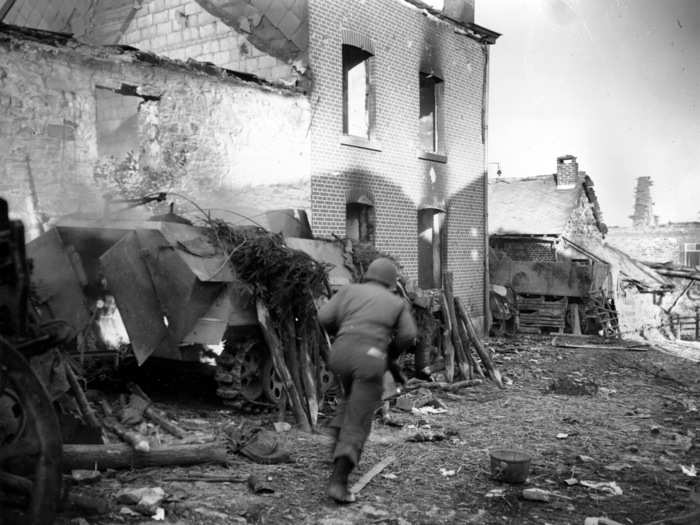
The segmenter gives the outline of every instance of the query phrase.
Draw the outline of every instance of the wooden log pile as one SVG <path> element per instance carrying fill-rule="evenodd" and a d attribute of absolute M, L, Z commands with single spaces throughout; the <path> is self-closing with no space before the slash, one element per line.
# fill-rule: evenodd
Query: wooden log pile
<path fill-rule="evenodd" d="M 453 295 L 453 278 L 451 272 L 445 272 L 443 278 L 444 286 L 440 293 L 440 300 L 444 325 L 442 337 L 445 366 L 445 376 L 447 383 L 454 383 L 455 379 L 460 378 L 464 381 L 488 377 L 503 389 L 503 385 L 500 373 L 493 363 L 490 351 L 486 348 L 480 338 L 468 312 L 459 299 Z"/>

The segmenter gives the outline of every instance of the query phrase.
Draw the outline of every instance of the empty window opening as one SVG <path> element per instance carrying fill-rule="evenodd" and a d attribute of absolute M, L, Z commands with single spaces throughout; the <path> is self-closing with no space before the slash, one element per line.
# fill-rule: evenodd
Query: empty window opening
<path fill-rule="evenodd" d="M 138 114 L 139 106 L 143 101 L 142 97 L 121 94 L 112 89 L 97 87 L 95 91 L 96 105 L 96 128 L 98 155 L 102 157 L 112 156 L 118 158 L 125 156 L 127 152 L 138 150 Z"/>
<path fill-rule="evenodd" d="M 419 138 L 421 147 L 424 151 L 431 152 L 437 152 L 443 149 L 442 139 L 440 131 L 441 125 L 442 89 L 443 84 L 442 80 L 432 75 L 420 73 L 419 82 Z"/>
<path fill-rule="evenodd" d="M 363 137 L 369 139 L 372 125 L 370 90 L 370 62 L 371 54 L 359 48 L 348 45 L 342 45 L 343 78 L 343 132 L 348 135 Z"/>
<path fill-rule="evenodd" d="M 361 242 L 374 244 L 375 238 L 375 213 L 374 206 L 355 202 L 346 204 L 346 235 L 350 240 Z"/>
<path fill-rule="evenodd" d="M 145 101 L 159 100 L 158 97 L 139 95 L 136 86 L 122 84 L 121 88 L 113 89 L 99 86 L 95 88 L 96 111 L 96 133 L 98 153 L 99 157 L 109 157 L 122 158 L 130 151 L 137 151 L 139 146 L 138 127 L 138 116 L 140 104 Z"/>
<path fill-rule="evenodd" d="M 419 286 L 424 289 L 437 288 L 441 286 L 442 264 L 442 245 L 444 236 L 443 231 L 445 213 L 440 210 L 434 209 L 424 209 L 418 211 L 418 276 Z"/>

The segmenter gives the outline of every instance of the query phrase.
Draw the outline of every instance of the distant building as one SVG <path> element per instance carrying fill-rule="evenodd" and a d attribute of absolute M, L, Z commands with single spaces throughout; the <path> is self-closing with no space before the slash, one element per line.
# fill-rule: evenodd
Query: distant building
<path fill-rule="evenodd" d="M 671 222 L 664 224 L 659 224 L 658 217 L 653 214 L 653 202 L 650 191 L 650 187 L 653 183 L 650 177 L 639 177 L 637 183 L 634 214 L 630 217 L 633 222 L 632 226 L 615 226 L 610 228 L 608 239 L 609 243 L 625 251 L 631 255 L 643 261 L 654 263 L 671 263 L 683 266 L 700 266 L 700 221 Z"/>
<path fill-rule="evenodd" d="M 522 178 L 495 178 L 489 184 L 490 277 L 492 283 L 512 287 L 518 295 L 522 326 L 533 329 L 581 330 L 585 333 L 604 331 L 612 333 L 635 331 L 644 325 L 654 324 L 658 311 L 650 294 L 662 294 L 671 287 L 665 278 L 604 242 L 607 232 L 591 178 L 584 172 L 579 170 L 576 156 L 566 155 L 557 159 L 557 171 L 553 174 Z"/>

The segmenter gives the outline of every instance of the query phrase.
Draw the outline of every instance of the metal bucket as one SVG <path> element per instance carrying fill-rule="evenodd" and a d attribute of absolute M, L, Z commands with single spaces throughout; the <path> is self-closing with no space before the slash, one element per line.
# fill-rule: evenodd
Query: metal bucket
<path fill-rule="evenodd" d="M 511 449 L 499 449 L 490 451 L 491 469 L 493 478 L 499 481 L 516 484 L 525 482 L 529 473 L 531 457 L 523 451 Z"/>

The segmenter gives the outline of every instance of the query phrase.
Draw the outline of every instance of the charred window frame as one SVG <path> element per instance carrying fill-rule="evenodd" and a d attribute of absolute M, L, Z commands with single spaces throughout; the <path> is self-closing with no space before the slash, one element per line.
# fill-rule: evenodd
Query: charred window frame
<path fill-rule="evenodd" d="M 342 48 L 343 94 L 343 134 L 370 140 L 372 136 L 374 125 L 374 106 L 372 92 L 372 53 L 364 49 L 351 45 L 343 44 Z"/>
<path fill-rule="evenodd" d="M 419 137 L 420 147 L 423 152 L 440 155 L 444 155 L 445 151 L 444 144 L 444 128 L 443 123 L 444 111 L 443 107 L 444 89 L 444 84 L 443 80 L 432 74 L 421 72 L 419 75 Z"/>
<path fill-rule="evenodd" d="M 373 205 L 357 202 L 348 202 L 346 205 L 346 235 L 350 240 L 374 245 L 375 240 L 376 218 L 375 210 Z"/>
<path fill-rule="evenodd" d="M 434 208 L 418 209 L 417 225 L 418 235 L 418 284 L 420 288 L 425 289 L 439 288 L 441 286 L 442 272 L 443 246 L 445 237 L 444 232 L 446 213 L 442 210 Z"/>

